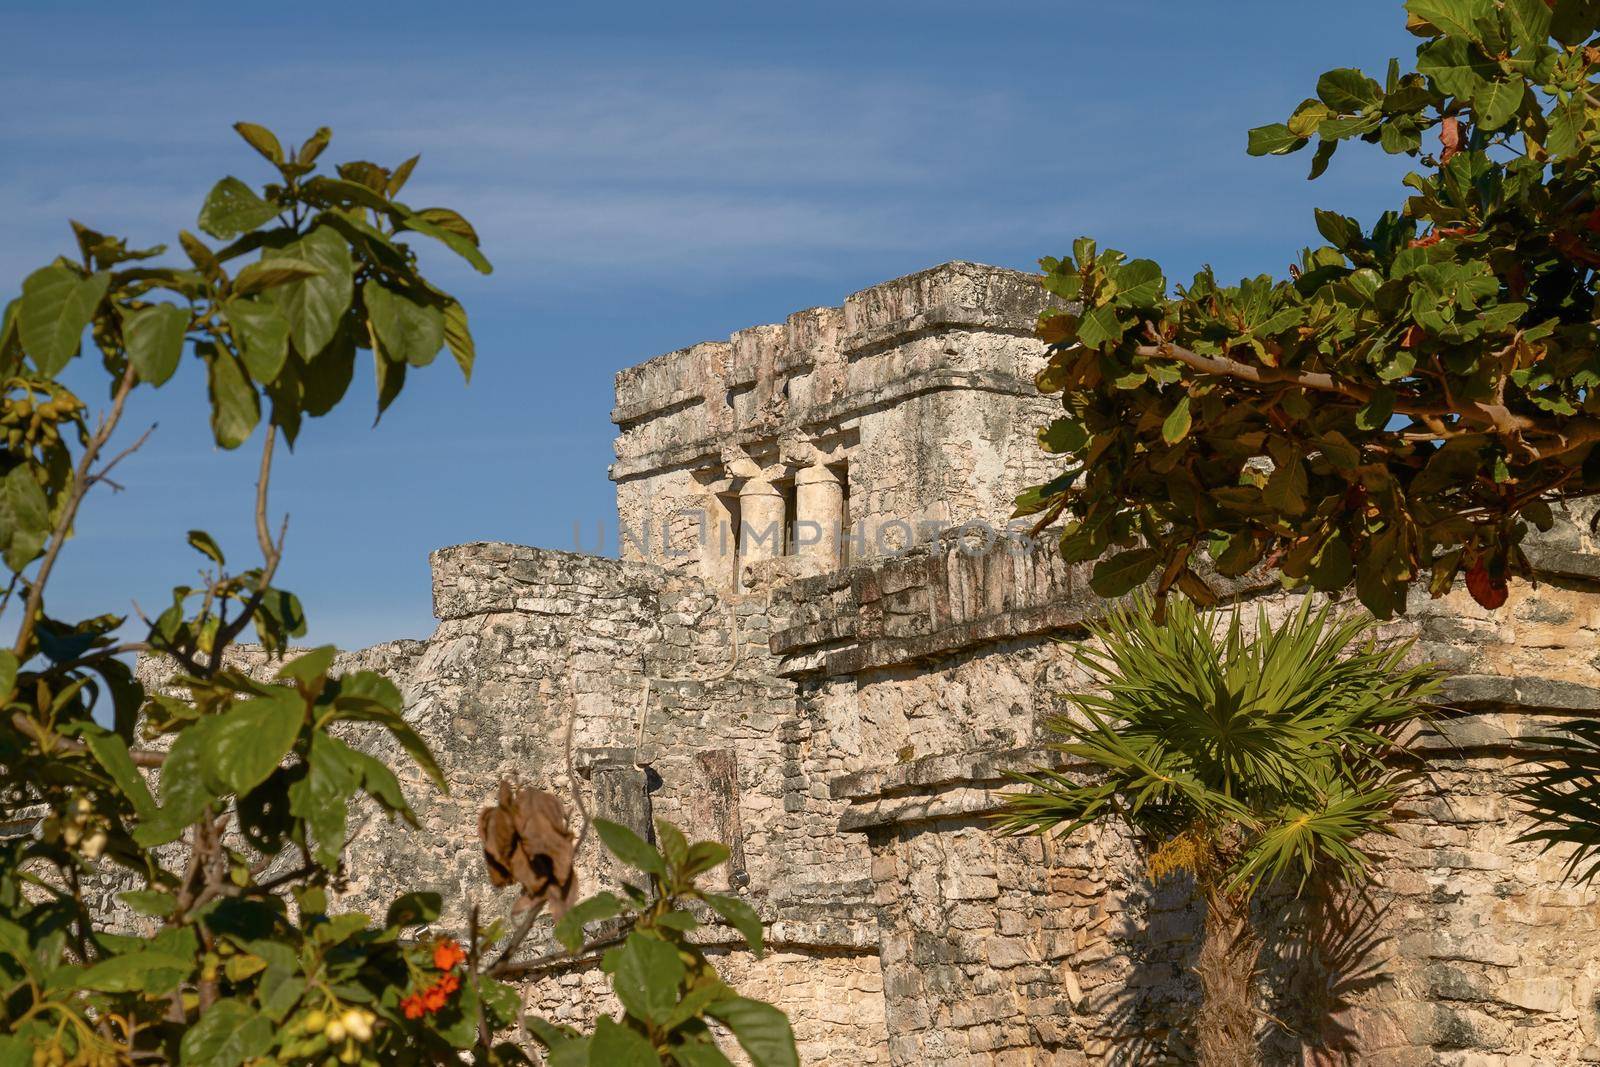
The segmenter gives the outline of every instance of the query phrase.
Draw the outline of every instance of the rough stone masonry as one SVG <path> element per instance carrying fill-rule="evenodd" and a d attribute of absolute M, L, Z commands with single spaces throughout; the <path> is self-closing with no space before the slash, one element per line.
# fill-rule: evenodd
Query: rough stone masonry
<path fill-rule="evenodd" d="M 422 833 L 372 823 L 361 835 L 354 898 L 376 902 L 399 886 L 442 890 L 457 920 L 470 900 L 494 910 L 473 835 L 477 807 L 513 771 L 647 833 L 656 817 L 729 844 L 734 859 L 719 876 L 769 920 L 772 952 L 757 962 L 714 931 L 731 978 L 790 1012 L 806 1064 L 1050 1065 L 1183 1062 L 1177 1026 L 1198 995 L 1188 968 L 1199 929 L 1183 885 L 1149 883 L 1127 838 L 1108 828 L 1057 841 L 999 838 L 986 827 L 1007 769 L 1047 761 L 1040 725 L 1077 682 L 1071 645 L 1105 606 L 1088 591 L 1086 568 L 1023 549 L 1001 529 L 1016 492 L 1053 474 L 1034 437 L 1053 405 L 1031 385 L 1044 353 L 1031 331 L 1045 296 L 1024 274 L 959 261 L 870 288 L 843 302 L 655 358 L 618 374 L 614 414 L 621 560 L 488 542 L 442 548 L 431 556 L 437 631 L 425 642 L 396 642 L 346 656 L 347 664 L 382 667 L 405 686 L 411 719 L 436 749 L 453 788 L 443 797 L 412 776 Z M 1451 716 L 1421 743 L 1433 758 L 1432 778 L 1409 799 L 1398 835 L 1373 844 L 1382 861 L 1367 893 L 1278 908 L 1263 981 L 1271 1062 L 1497 1067 L 1600 1062 L 1600 894 L 1560 878 L 1562 857 L 1512 842 L 1526 828 L 1509 796 L 1519 740 L 1600 708 L 1600 559 L 1583 523 L 1566 522 L 1529 549 L 1542 578 L 1492 614 L 1462 596 L 1415 600 L 1393 630 L 1449 669 Z M 530 1007 L 556 1019 L 585 1020 L 605 983 L 594 959 L 559 962 L 529 989 Z M 591 842 L 581 862 L 591 884 L 613 874 Z M 1281 612 L 1288 598 L 1263 586 L 1238 589 Z M 564 743 L 572 723 L 577 781 L 568 781 Z"/>

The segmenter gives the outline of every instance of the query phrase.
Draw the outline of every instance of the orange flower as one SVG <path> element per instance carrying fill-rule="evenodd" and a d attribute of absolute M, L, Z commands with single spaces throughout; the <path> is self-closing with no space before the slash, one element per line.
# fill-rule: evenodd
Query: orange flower
<path fill-rule="evenodd" d="M 450 996 L 460 988 L 460 979 L 458 975 L 448 972 L 422 991 L 410 995 L 402 999 L 401 1004 L 402 1011 L 407 1019 L 415 1019 L 440 1011 L 446 1004 Z"/>
<path fill-rule="evenodd" d="M 433 962 L 436 969 L 443 971 L 448 971 L 467 957 L 457 942 L 452 939 L 443 939 L 436 945 L 433 956 Z"/>

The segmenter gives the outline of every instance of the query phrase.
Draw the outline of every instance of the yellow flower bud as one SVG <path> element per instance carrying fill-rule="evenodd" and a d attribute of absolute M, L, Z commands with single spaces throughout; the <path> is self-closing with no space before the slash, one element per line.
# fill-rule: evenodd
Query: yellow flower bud
<path fill-rule="evenodd" d="M 326 1032 L 326 1036 L 330 1043 L 335 1044 L 342 1042 L 346 1036 L 346 1028 L 342 1021 L 338 1020 L 334 1020 L 327 1025 Z"/>
<path fill-rule="evenodd" d="M 329 1018 L 322 1010 L 313 1010 L 305 1016 L 304 1025 L 307 1032 L 312 1034 L 320 1033 L 327 1024 Z"/>

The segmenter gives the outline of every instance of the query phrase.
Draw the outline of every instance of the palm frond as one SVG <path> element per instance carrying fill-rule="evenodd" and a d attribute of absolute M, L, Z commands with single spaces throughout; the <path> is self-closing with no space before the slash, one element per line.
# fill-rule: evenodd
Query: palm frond
<path fill-rule="evenodd" d="M 1101 775 L 1091 786 L 1048 772 L 1017 777 L 1034 791 L 1009 794 L 1000 821 L 1006 832 L 1071 832 L 1114 812 L 1147 838 L 1158 841 L 1190 825 L 1230 826 L 1245 835 L 1233 877 L 1251 886 L 1328 867 L 1356 877 L 1366 866 L 1355 840 L 1385 825 L 1400 782 L 1388 762 L 1397 752 L 1399 727 L 1421 716 L 1441 683 L 1432 667 L 1406 665 L 1410 645 L 1377 641 L 1374 620 L 1313 605 L 1309 597 L 1278 623 L 1260 606 L 1250 627 L 1239 609 L 1204 613 L 1182 598 L 1170 600 L 1164 623 L 1157 623 L 1148 600 L 1137 596 L 1114 607 L 1074 652 L 1096 689 L 1068 695 L 1069 713 L 1049 720 L 1046 728 L 1061 740 L 1052 746 Z"/>

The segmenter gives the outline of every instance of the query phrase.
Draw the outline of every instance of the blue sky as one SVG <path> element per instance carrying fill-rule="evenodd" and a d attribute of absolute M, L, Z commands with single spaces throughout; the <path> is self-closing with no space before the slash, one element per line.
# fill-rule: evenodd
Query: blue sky
<path fill-rule="evenodd" d="M 279 458 L 272 508 L 292 515 L 282 583 L 303 594 L 316 640 L 351 647 L 432 630 L 426 554 L 441 545 L 488 538 L 570 549 L 574 523 L 615 525 L 610 483 L 612 374 L 658 353 L 842 298 L 853 290 L 953 258 L 1027 268 L 1081 234 L 1159 261 L 1178 277 L 1209 261 L 1226 277 L 1281 270 L 1303 243 L 1314 242 L 1313 204 L 1369 218 L 1398 201 L 1405 164 L 1362 146 L 1344 149 L 1319 183 L 1304 181 L 1309 154 L 1259 161 L 1243 154 L 1247 127 L 1282 119 L 1327 67 L 1359 64 L 1380 77 L 1387 57 L 1413 55 L 1396 0 L 1347 0 L 1333 17 L 1328 6 L 1256 2 L 984 3 L 634 4 L 482 4 L 0 4 L 7 44 L 0 91 L 0 286 L 13 293 L 25 273 L 71 248 L 68 217 L 150 244 L 190 227 L 206 190 L 225 173 L 260 182 L 266 167 L 228 128 L 244 118 L 298 141 L 321 123 L 336 131 L 327 159 L 369 158 L 388 164 L 423 153 L 405 199 L 458 208 L 476 224 L 497 271 L 483 279 L 441 253 L 428 259 L 434 276 L 468 306 L 479 345 L 478 371 L 467 387 L 446 360 L 417 376 L 375 429 L 372 382 L 360 377 L 340 412 L 307 425 L 295 454 Z M 138 393 L 127 435 L 159 422 L 149 444 L 118 469 L 125 493 L 92 495 L 53 584 L 52 613 L 68 617 L 158 604 L 196 569 L 182 531 L 203 526 L 248 565 L 255 449 L 222 454 L 209 441 L 197 364 L 156 394 Z"/>

